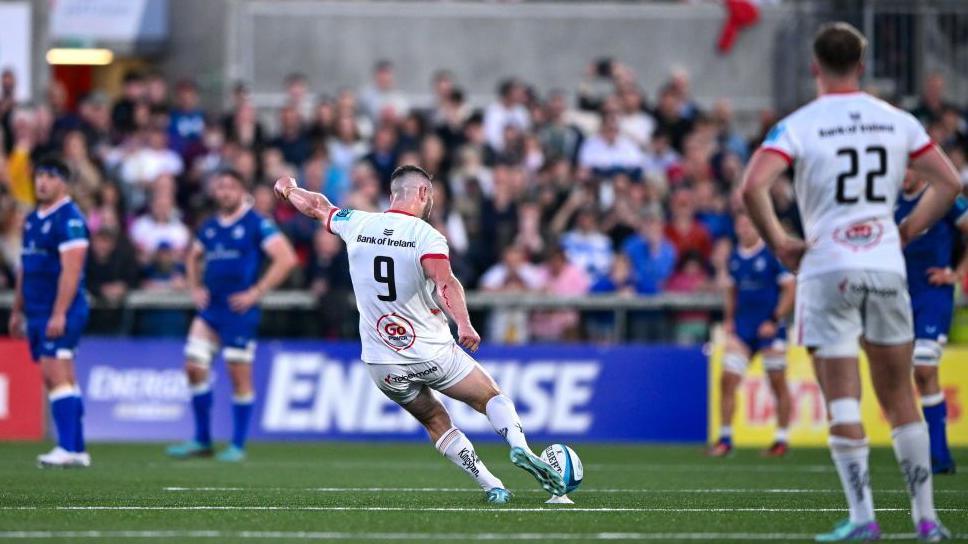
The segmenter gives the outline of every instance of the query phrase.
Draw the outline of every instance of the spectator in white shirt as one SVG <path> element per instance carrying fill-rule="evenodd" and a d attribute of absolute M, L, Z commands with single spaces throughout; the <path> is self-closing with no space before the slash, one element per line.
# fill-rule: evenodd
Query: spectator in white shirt
<path fill-rule="evenodd" d="M 372 82 L 360 91 L 359 100 L 362 111 L 373 122 L 383 115 L 385 110 L 390 109 L 394 118 L 403 118 L 409 111 L 409 104 L 403 93 L 396 88 L 394 65 L 390 60 L 380 60 L 374 65 Z"/>
<path fill-rule="evenodd" d="M 130 230 L 131 239 L 135 246 L 141 263 L 146 264 L 151 261 L 152 257 L 162 243 L 166 243 L 178 256 L 182 255 L 190 242 L 191 236 L 189 230 L 179 218 L 174 203 L 173 191 L 161 187 L 152 192 L 149 212 L 142 215 L 135 219 Z"/>
<path fill-rule="evenodd" d="M 635 86 L 627 85 L 618 91 L 618 99 L 620 111 L 619 118 L 620 133 L 634 141 L 640 148 L 644 149 L 648 146 L 656 126 L 656 120 L 645 111 L 643 98 L 641 92 Z"/>
<path fill-rule="evenodd" d="M 510 79 L 502 82 L 498 87 L 499 100 L 489 105 L 486 109 L 484 115 L 484 130 L 486 141 L 493 150 L 499 152 L 504 150 L 505 127 L 511 125 L 525 131 L 531 126 L 530 114 L 524 104 L 526 97 L 526 89 L 518 80 Z"/>
<path fill-rule="evenodd" d="M 579 166 L 582 170 L 583 177 L 591 173 L 599 176 L 608 177 L 620 172 L 625 173 L 634 179 L 638 179 L 641 175 L 641 169 L 644 157 L 643 152 L 632 140 L 620 134 L 619 123 L 616 115 L 610 113 L 604 115 L 599 133 L 589 138 L 583 143 L 579 153 Z"/>
<path fill-rule="evenodd" d="M 161 176 L 168 175 L 177 176 L 183 172 L 184 166 L 182 159 L 178 154 L 168 148 L 168 133 L 163 129 L 155 127 L 148 131 L 144 144 L 139 146 L 121 160 L 120 174 L 124 184 L 128 204 L 131 209 L 139 209 L 145 204 L 152 182 Z"/>

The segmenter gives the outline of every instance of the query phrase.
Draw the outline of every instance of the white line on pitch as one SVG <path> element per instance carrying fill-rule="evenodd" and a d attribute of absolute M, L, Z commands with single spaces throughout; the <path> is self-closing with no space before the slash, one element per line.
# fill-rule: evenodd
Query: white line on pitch
<path fill-rule="evenodd" d="M 565 540 L 593 541 L 597 540 L 618 541 L 693 541 L 726 540 L 747 541 L 812 540 L 813 534 L 728 532 L 659 533 L 619 532 L 584 533 L 454 533 L 359 532 L 267 531 L 170 530 L 152 530 L 108 531 L 91 530 L 87 531 L 0 531 L 0 539 L 108 539 L 157 538 L 162 539 L 206 538 L 230 540 L 234 539 L 339 540 L 401 540 L 496 541 Z M 881 534 L 882 539 L 890 540 L 913 539 L 916 534 Z M 968 538 L 967 534 L 954 535 L 955 539 Z"/>
<path fill-rule="evenodd" d="M 621 512 L 701 512 L 734 513 L 746 512 L 771 513 L 843 512 L 844 508 L 747 508 L 719 507 L 697 508 L 653 507 L 545 507 L 511 508 L 489 507 L 384 507 L 362 506 L 237 506 L 217 505 L 169 506 L 138 505 L 128 506 L 0 506 L 0 510 L 31 511 L 300 511 L 371 512 L 471 512 L 494 513 L 558 513 L 562 512 L 583 513 L 594 512 L 598 513 Z M 879 512 L 908 512 L 909 508 L 875 508 Z M 936 508 L 940 512 L 967 512 L 965 508 Z"/>
<path fill-rule="evenodd" d="M 379 493 L 384 492 L 455 492 L 480 493 L 480 489 L 466 488 L 426 487 L 163 487 L 163 491 L 174 492 L 239 492 L 262 491 L 298 491 L 328 493 L 357 492 Z M 777 488 L 709 488 L 687 489 L 669 489 L 583 488 L 582 493 L 628 494 L 639 493 L 731 494 L 843 494 L 843 489 Z M 936 490 L 934 494 L 952 494 L 959 495 L 968 494 L 968 490 Z M 874 494 L 907 494 L 907 490 L 876 490 Z M 534 489 L 533 493 L 545 493 Z"/>

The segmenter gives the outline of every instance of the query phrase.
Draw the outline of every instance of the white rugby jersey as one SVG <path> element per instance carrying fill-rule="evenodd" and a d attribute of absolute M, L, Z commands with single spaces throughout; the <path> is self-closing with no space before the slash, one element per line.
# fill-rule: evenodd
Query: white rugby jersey
<path fill-rule="evenodd" d="M 347 246 L 351 278 L 360 315 L 359 330 L 362 343 L 362 361 L 371 364 L 400 364 L 432 361 L 454 344 L 446 316 L 439 308 L 433 296 L 435 284 L 425 277 L 421 262 L 427 259 L 449 259 L 448 245 L 443 235 L 421 219 L 406 213 L 392 210 L 380 214 L 348 209 L 332 209 L 326 222 L 327 228 L 343 239 Z"/>
<path fill-rule="evenodd" d="M 779 154 L 795 167 L 794 187 L 808 247 L 800 267 L 799 276 L 806 277 L 845 269 L 882 270 L 905 275 L 905 265 L 893 211 L 909 161 L 931 149 L 932 142 L 921 124 L 911 115 L 865 93 L 825 94 L 794 112 L 776 125 L 767 136 L 761 149 Z"/>

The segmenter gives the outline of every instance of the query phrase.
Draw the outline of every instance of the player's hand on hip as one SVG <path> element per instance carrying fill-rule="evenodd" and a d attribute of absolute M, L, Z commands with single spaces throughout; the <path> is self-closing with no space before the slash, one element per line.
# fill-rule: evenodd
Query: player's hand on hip
<path fill-rule="evenodd" d="M 58 338 L 63 335 L 66 327 L 66 317 L 62 314 L 52 314 L 48 320 L 46 330 L 46 338 Z"/>
<path fill-rule="evenodd" d="M 796 273 L 799 269 L 800 263 L 807 249 L 806 243 L 802 240 L 790 236 L 786 236 L 777 247 L 775 252 L 778 260 L 792 273 Z"/>
<path fill-rule="evenodd" d="M 761 323 L 757 331 L 758 337 L 763 338 L 772 338 L 776 336 L 777 331 L 777 327 L 775 323 L 771 321 L 766 321 Z"/>
<path fill-rule="evenodd" d="M 24 314 L 21 312 L 15 311 L 10 314 L 8 321 L 8 333 L 13 338 L 23 338 L 25 335 L 25 323 Z"/>
<path fill-rule="evenodd" d="M 260 296 L 258 290 L 254 288 L 252 288 L 239 292 L 230 295 L 228 300 L 230 308 L 237 313 L 243 313 L 247 311 L 258 303 Z"/>
<path fill-rule="evenodd" d="M 282 200 L 288 200 L 289 192 L 298 187 L 295 179 L 287 176 L 277 179 L 274 185 L 274 191 L 277 197 Z"/>
<path fill-rule="evenodd" d="M 464 348 L 471 352 L 476 351 L 480 345 L 481 341 L 480 336 L 470 323 L 458 325 L 458 343 Z"/>
<path fill-rule="evenodd" d="M 196 308 L 200 310 L 205 308 L 208 306 L 210 298 L 208 290 L 203 287 L 197 287 L 192 289 L 191 294 L 192 299 L 194 304 Z"/>
<path fill-rule="evenodd" d="M 927 269 L 928 282 L 932 285 L 956 285 L 960 280 L 959 274 L 949 267 L 932 267 Z"/>

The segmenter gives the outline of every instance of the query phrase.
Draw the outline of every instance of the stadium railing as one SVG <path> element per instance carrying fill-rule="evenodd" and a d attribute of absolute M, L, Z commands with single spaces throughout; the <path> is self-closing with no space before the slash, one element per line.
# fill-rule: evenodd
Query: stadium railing
<path fill-rule="evenodd" d="M 628 337 L 630 315 L 634 317 L 647 314 L 667 324 L 670 317 L 679 312 L 702 312 L 719 313 L 722 309 L 722 296 L 717 293 L 686 294 L 668 293 L 646 296 L 603 295 L 563 296 L 541 293 L 478 292 L 467 292 L 467 305 L 472 312 L 488 312 L 496 310 L 576 310 L 587 316 L 592 312 L 599 317 L 606 316 L 612 333 L 612 339 L 618 341 Z M 132 334 L 134 320 L 131 314 L 155 310 L 189 311 L 195 307 L 188 291 L 133 290 L 118 304 L 106 304 L 91 298 L 92 309 L 123 312 L 127 317 L 121 320 L 117 333 Z M 265 311 L 306 313 L 322 310 L 319 299 L 309 292 L 302 290 L 279 290 L 267 294 L 261 301 L 261 306 Z M 13 302 L 13 292 L 0 292 L 0 310 L 9 310 Z M 355 307 L 350 293 L 350 304 Z"/>

